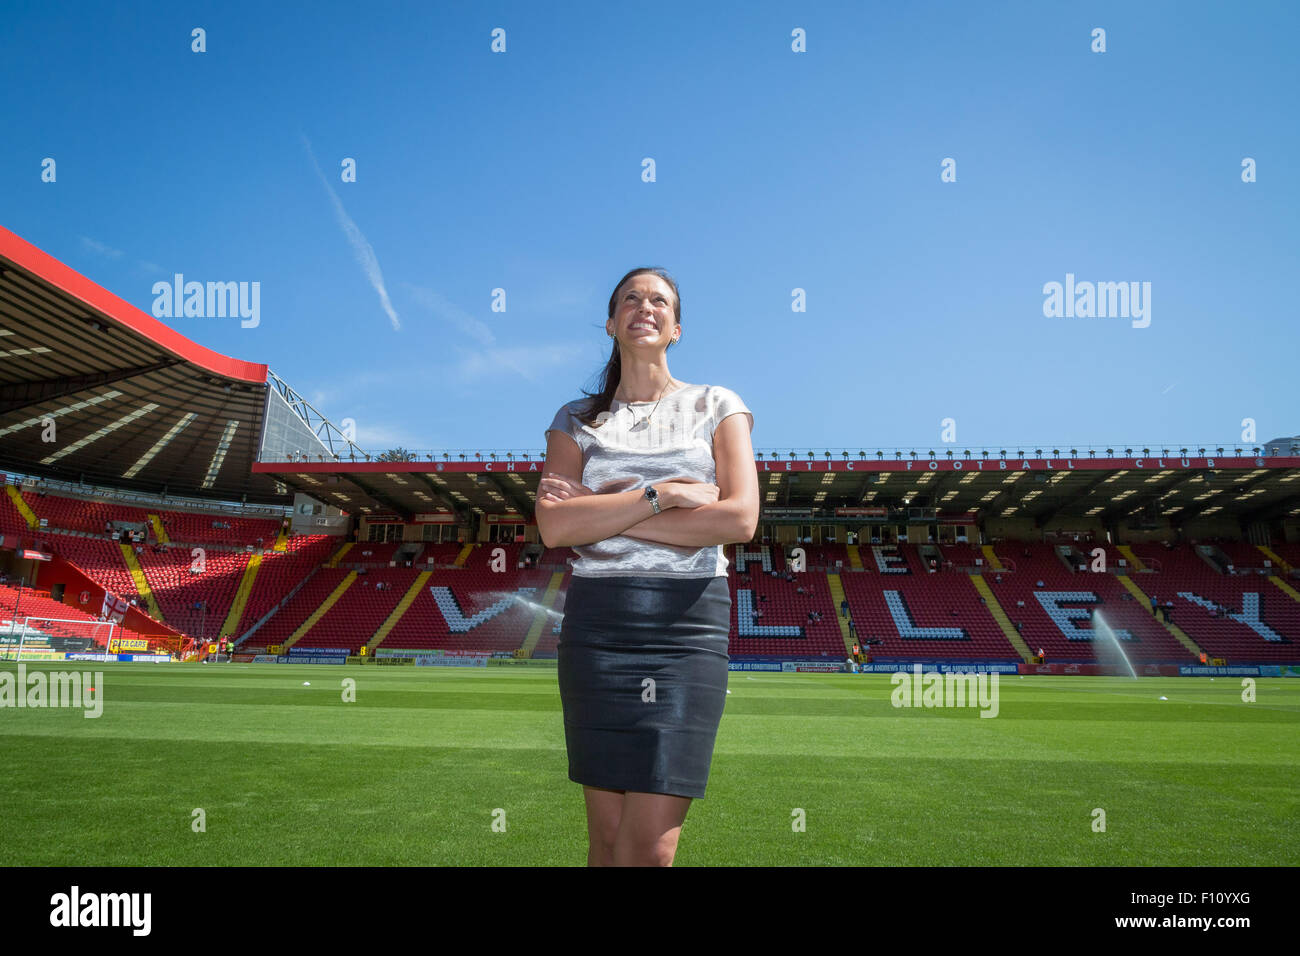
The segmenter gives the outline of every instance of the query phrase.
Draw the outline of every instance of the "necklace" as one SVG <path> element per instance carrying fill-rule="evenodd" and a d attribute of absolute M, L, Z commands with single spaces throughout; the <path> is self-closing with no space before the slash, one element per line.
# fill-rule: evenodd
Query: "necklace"
<path fill-rule="evenodd" d="M 641 430 L 648 427 L 649 420 L 657 409 L 667 388 L 674 380 L 670 378 L 661 391 L 659 398 L 656 402 L 654 408 L 642 419 L 636 421 L 628 431 L 634 431 Z M 632 411 L 630 404 L 625 402 L 629 410 Z M 635 419 L 635 412 L 633 414 Z"/>

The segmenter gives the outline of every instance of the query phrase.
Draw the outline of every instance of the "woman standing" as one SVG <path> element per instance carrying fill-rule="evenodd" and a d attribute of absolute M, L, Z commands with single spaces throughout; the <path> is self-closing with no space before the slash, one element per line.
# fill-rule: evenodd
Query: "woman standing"
<path fill-rule="evenodd" d="M 731 605 L 723 545 L 750 541 L 759 517 L 758 483 L 751 442 L 752 415 L 736 393 L 720 386 L 690 385 L 671 377 L 665 351 L 681 336 L 681 305 L 676 283 L 661 269 L 639 268 L 621 278 L 609 302 L 606 332 L 615 342 L 598 391 L 562 407 L 546 431 L 548 451 L 535 511 L 541 536 L 547 547 L 572 547 L 576 553 L 557 653 L 570 779 L 583 785 L 588 821 L 588 865 L 671 865 L 690 801 L 704 795 L 717 729 L 725 702 Z"/>

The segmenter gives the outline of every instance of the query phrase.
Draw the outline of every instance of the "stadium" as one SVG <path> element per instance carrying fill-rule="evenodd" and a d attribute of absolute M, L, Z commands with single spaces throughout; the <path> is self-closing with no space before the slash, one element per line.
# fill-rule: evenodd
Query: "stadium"
<path fill-rule="evenodd" d="M 563 919 L 575 885 L 538 869 L 678 867 L 674 888 L 726 866 L 736 888 L 687 902 L 756 931 L 844 914 L 889 938 L 985 932 L 1074 940 L 1087 927 L 1239 928 L 1284 897 L 1272 870 L 1300 864 L 1300 427 L 1295 418 L 1297 188 L 1293 3 L 1037 3 L 610 4 L 80 3 L 7 5 L 0 67 L 11 89 L 0 181 L 0 853 L 19 930 L 128 935 L 122 907 L 176 941 L 357 935 L 525 908 Z M 636 933 L 644 918 L 618 877 L 579 899 Z M 773 890 L 771 869 L 790 867 L 801 886 Z"/>
<path fill-rule="evenodd" d="M 5 472 L 0 507 L 0 732 L 16 769 L 6 787 L 8 864 L 73 865 L 72 851 L 108 865 L 580 863 L 581 811 L 566 780 L 554 665 L 571 551 L 542 545 L 534 513 L 544 453 L 412 455 L 363 449 L 269 367 L 207 350 L 8 231 L 0 228 L 0 468 Z M 725 547 L 732 604 L 731 683 L 709 797 L 696 808 L 681 864 L 1294 864 L 1295 739 L 1300 663 L 1300 438 L 1208 448 L 972 448 L 916 451 L 763 449 L 755 453 L 763 510 L 754 540 Z M 996 713 L 922 696 L 923 675 L 995 677 Z M 53 838 L 68 798 L 88 824 L 75 852 Z M 1202 815 L 1194 835 L 1166 811 L 1194 801 Z M 69 669 L 85 681 L 70 697 Z"/>

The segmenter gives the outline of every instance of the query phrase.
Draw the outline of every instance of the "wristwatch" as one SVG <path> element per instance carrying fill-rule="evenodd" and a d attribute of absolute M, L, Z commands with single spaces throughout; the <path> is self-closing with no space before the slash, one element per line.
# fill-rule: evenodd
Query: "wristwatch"
<path fill-rule="evenodd" d="M 644 492 L 644 498 L 650 502 L 656 515 L 661 512 L 659 501 L 659 495 L 656 489 L 649 485 Z"/>

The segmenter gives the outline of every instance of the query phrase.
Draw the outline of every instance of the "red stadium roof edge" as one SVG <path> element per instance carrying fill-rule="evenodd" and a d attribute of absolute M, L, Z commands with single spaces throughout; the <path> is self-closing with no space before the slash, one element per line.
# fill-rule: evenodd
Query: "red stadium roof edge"
<path fill-rule="evenodd" d="M 100 313 L 151 341 L 167 351 L 207 371 L 232 379 L 261 384 L 266 383 L 268 366 L 223 355 L 190 340 L 128 302 L 120 298 L 31 244 L 4 227 L 0 225 L 0 255 L 8 259 Z"/>

